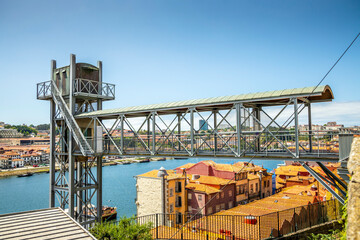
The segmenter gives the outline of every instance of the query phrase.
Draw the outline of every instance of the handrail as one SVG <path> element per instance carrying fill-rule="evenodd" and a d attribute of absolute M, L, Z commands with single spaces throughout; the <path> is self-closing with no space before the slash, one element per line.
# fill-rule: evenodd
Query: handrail
<path fill-rule="evenodd" d="M 91 155 L 95 153 L 86 140 L 79 127 L 75 120 L 61 95 L 61 94 L 56 85 L 54 81 L 51 81 L 53 99 L 59 108 L 64 117 L 65 120 L 70 130 L 70 131 L 74 133 L 73 135 L 75 140 L 79 147 L 81 152 L 84 156 L 91 154 Z"/>
<path fill-rule="evenodd" d="M 88 79 L 76 78 L 74 82 L 74 93 L 79 93 L 95 94 L 101 96 L 111 97 L 115 98 L 115 84 L 106 83 L 104 82 L 100 82 Z M 92 90 L 95 90 L 94 93 L 92 93 Z"/>

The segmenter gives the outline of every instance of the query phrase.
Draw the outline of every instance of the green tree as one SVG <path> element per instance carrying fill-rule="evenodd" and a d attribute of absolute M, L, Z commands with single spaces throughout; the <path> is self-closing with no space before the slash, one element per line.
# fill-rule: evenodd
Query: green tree
<path fill-rule="evenodd" d="M 25 136 L 27 136 L 31 134 L 32 133 L 36 134 L 35 135 L 39 132 L 34 128 L 30 127 L 24 124 L 22 125 L 5 125 L 5 128 L 14 129 L 15 129 L 20 133 L 21 133 Z"/>
<path fill-rule="evenodd" d="M 100 224 L 96 224 L 90 231 L 97 239 L 102 240 L 153 240 L 150 230 L 152 229 L 152 223 L 141 224 L 137 223 L 135 217 L 128 218 L 123 216 L 118 223 L 111 223 L 104 222 Z"/>
<path fill-rule="evenodd" d="M 50 128 L 50 124 L 39 124 L 41 125 L 37 125 L 35 128 L 38 130 L 49 130 Z"/>

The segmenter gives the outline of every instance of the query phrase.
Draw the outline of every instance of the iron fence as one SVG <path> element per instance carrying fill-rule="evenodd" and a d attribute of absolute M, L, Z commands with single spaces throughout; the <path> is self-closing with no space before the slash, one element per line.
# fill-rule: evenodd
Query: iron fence
<path fill-rule="evenodd" d="M 334 200 L 325 201 L 297 207 L 262 215 L 256 215 L 257 210 L 254 210 L 254 215 L 219 215 L 217 214 L 205 216 L 199 214 L 195 215 L 189 214 L 155 214 L 138 217 L 136 219 L 137 223 L 142 224 L 151 223 L 152 227 L 151 233 L 154 239 L 167 239 L 188 240 L 192 239 L 207 240 L 241 240 L 245 239 L 254 240 L 265 239 L 283 236 L 292 233 L 317 225 L 341 218 L 341 206 L 338 201 Z"/>

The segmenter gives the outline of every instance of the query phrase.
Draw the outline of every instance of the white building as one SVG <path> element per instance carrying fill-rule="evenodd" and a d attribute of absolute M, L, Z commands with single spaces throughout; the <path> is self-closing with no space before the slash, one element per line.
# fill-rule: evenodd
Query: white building
<path fill-rule="evenodd" d="M 24 160 L 22 159 L 12 159 L 11 167 L 14 168 L 24 167 Z"/>

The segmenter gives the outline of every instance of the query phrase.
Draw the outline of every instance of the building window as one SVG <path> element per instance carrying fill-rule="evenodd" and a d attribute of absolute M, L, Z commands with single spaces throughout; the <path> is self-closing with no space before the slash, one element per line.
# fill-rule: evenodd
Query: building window
<path fill-rule="evenodd" d="M 221 192 L 221 198 L 224 198 L 225 195 L 224 192 Z"/>
<path fill-rule="evenodd" d="M 178 207 L 181 207 L 182 205 L 182 200 L 181 196 L 177 196 L 176 199 L 176 205 L 174 206 Z"/>
<path fill-rule="evenodd" d="M 188 200 L 191 200 L 192 198 L 192 194 L 190 193 L 188 193 Z"/>
<path fill-rule="evenodd" d="M 176 224 L 182 224 L 182 214 L 180 213 L 176 213 Z"/>
<path fill-rule="evenodd" d="M 188 206 L 188 212 L 191 212 L 192 211 L 192 207 L 190 206 Z"/>
<path fill-rule="evenodd" d="M 253 184 L 251 184 L 250 187 L 250 193 L 253 193 Z"/>
<path fill-rule="evenodd" d="M 209 207 L 207 211 L 207 214 L 210 215 L 212 214 L 212 207 Z"/>
<path fill-rule="evenodd" d="M 240 194 L 244 194 L 245 193 L 246 185 L 244 185 L 244 184 L 240 186 Z"/>
<path fill-rule="evenodd" d="M 169 212 L 172 213 L 174 211 L 173 208 L 173 204 L 170 204 Z"/>
<path fill-rule="evenodd" d="M 229 197 L 232 197 L 232 190 L 230 190 L 229 193 Z"/>
<path fill-rule="evenodd" d="M 268 182 L 267 185 L 267 187 L 270 187 L 270 180 L 266 181 Z"/>
<path fill-rule="evenodd" d="M 240 185 L 236 186 L 236 195 L 239 195 L 240 193 L 240 186 L 238 186 Z"/>
<path fill-rule="evenodd" d="M 266 188 L 266 181 L 264 181 L 264 188 Z"/>
<path fill-rule="evenodd" d="M 173 195 L 173 188 L 170 188 L 169 191 L 169 196 L 172 197 Z"/>
<path fill-rule="evenodd" d="M 225 210 L 225 203 L 222 203 L 221 206 L 221 210 Z"/>
<path fill-rule="evenodd" d="M 216 212 L 219 212 L 220 210 L 220 205 L 216 205 Z"/>
<path fill-rule="evenodd" d="M 231 201 L 228 203 L 229 209 L 233 208 L 233 202 Z"/>
<path fill-rule="evenodd" d="M 181 182 L 176 182 L 175 192 L 179 193 L 182 192 L 182 186 Z"/>
<path fill-rule="evenodd" d="M 198 200 L 201 201 L 202 201 L 202 195 L 198 195 Z"/>
<path fill-rule="evenodd" d="M 218 193 L 216 196 L 216 199 L 219 199 L 220 197 L 220 195 Z"/>

